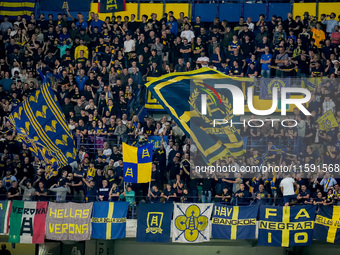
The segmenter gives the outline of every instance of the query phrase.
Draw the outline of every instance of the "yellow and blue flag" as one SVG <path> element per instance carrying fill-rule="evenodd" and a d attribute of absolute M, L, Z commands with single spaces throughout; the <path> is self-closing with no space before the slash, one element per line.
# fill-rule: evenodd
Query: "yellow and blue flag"
<path fill-rule="evenodd" d="M 256 224 L 256 220 L 258 211 L 258 206 L 228 206 L 220 204 L 214 204 L 213 212 L 212 217 L 212 238 L 233 240 L 240 239 L 255 239 Z"/>
<path fill-rule="evenodd" d="M 317 123 L 319 124 L 319 128 L 320 130 L 324 130 L 329 131 L 330 129 L 339 127 L 339 124 L 336 119 L 332 111 L 330 110 L 329 110 L 317 119 Z"/>
<path fill-rule="evenodd" d="M 94 202 L 93 206 L 92 217 L 91 222 L 92 220 L 92 227 L 91 238 L 96 239 L 108 239 L 106 240 L 114 239 L 118 239 L 125 238 L 126 234 L 126 224 L 127 214 L 129 203 L 125 202 Z"/>
<path fill-rule="evenodd" d="M 310 91 L 314 91 L 319 85 L 323 83 L 323 81 L 322 77 L 311 77 L 307 78 L 303 78 L 302 81 L 302 85 L 303 87 L 308 89 Z"/>
<path fill-rule="evenodd" d="M 228 156 L 238 157 L 244 154 L 243 141 L 236 127 L 229 124 L 214 127 L 214 119 L 224 119 L 227 121 L 239 121 L 240 117 L 233 114 L 233 109 L 232 105 L 233 101 L 232 95 L 228 89 L 217 89 L 214 87 L 217 83 L 234 85 L 240 88 L 246 88 L 246 84 L 253 83 L 253 80 L 249 78 L 236 78 L 227 76 L 220 72 L 209 68 L 201 68 L 201 69 L 189 72 L 167 74 L 146 84 L 147 88 L 168 113 L 191 140 L 194 145 L 198 148 L 205 162 L 210 164 L 223 157 Z M 203 114 L 201 110 L 202 100 L 204 95 L 206 96 L 207 108 L 207 114 Z"/>
<path fill-rule="evenodd" d="M 167 203 L 141 203 L 139 206 L 137 225 L 137 229 L 136 242 L 154 242 L 167 243 L 170 241 L 170 237 L 171 221 L 173 209 L 173 204 Z"/>
<path fill-rule="evenodd" d="M 134 183 L 146 183 L 151 181 L 152 162 L 153 148 L 153 144 L 148 144 L 140 147 L 136 147 L 123 143 L 123 167 L 124 181 Z"/>
<path fill-rule="evenodd" d="M 258 241 L 258 245 L 269 246 L 279 246 L 286 247 L 312 245 L 314 222 L 316 206 L 312 205 L 305 205 L 303 206 L 296 206 L 292 207 L 288 206 L 260 206 Z"/>
<path fill-rule="evenodd" d="M 6 15 L 10 17 L 8 18 L 15 18 L 19 15 L 24 16 L 30 16 L 30 14 L 35 12 L 35 0 L 25 0 L 21 1 L 17 0 L 2 0 L 4 1 L 0 1 L 0 16 L 4 16 Z"/>
<path fill-rule="evenodd" d="M 340 206 L 321 206 L 316 217 L 315 221 L 314 234 L 314 238 L 320 240 L 330 243 L 340 243 Z"/>
<path fill-rule="evenodd" d="M 17 133 L 17 138 L 27 145 L 27 146 L 33 153 L 33 154 L 46 163 L 46 178 L 48 179 L 58 174 L 58 169 L 67 165 L 75 160 L 76 156 L 76 151 L 73 136 L 69 128 L 64 115 L 53 91 L 47 83 L 44 83 L 41 88 L 36 90 L 24 101 L 14 109 L 9 117 L 10 121 Z"/>

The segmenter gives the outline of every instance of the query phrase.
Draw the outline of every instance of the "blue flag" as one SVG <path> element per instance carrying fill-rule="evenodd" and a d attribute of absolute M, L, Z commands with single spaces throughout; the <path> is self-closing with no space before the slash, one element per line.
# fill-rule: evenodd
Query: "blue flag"
<path fill-rule="evenodd" d="M 296 206 L 292 207 L 288 206 L 281 207 L 277 206 L 260 206 L 258 241 L 258 245 L 271 246 L 280 246 L 284 247 L 299 246 L 306 246 L 312 244 L 314 221 L 316 206 L 312 205 L 306 205 L 302 206 Z"/>
<path fill-rule="evenodd" d="M 340 206 L 320 206 L 318 213 L 315 220 L 314 238 L 320 240 L 330 243 L 340 243 Z"/>
<path fill-rule="evenodd" d="M 273 88 L 277 88 L 280 95 L 280 93 L 282 88 L 285 87 L 290 87 L 290 78 L 277 78 L 271 79 L 267 78 L 263 78 L 261 79 L 260 92 L 259 99 L 262 99 L 267 100 L 272 99 L 272 96 Z"/>
<path fill-rule="evenodd" d="M 192 144 L 196 146 L 200 152 L 204 162 L 212 164 L 222 157 L 229 155 L 236 157 L 241 156 L 245 152 L 242 139 L 235 126 L 225 125 L 219 125 L 215 127 L 213 124 L 215 120 L 226 120 L 230 125 L 230 121 L 238 122 L 241 117 L 233 115 L 233 98 L 229 90 L 215 87 L 216 84 L 230 84 L 238 87 L 242 87 L 242 83 L 251 83 L 254 81 L 249 78 L 237 79 L 229 77 L 218 71 L 207 68 L 202 68 L 191 72 L 175 73 L 165 75 L 146 84 L 147 88 L 179 126 L 191 140 Z M 202 98 L 206 98 L 207 114 L 201 112 Z"/>
<path fill-rule="evenodd" d="M 34 155 L 45 162 L 46 166 L 46 177 L 47 179 L 58 174 L 58 169 L 67 165 L 75 160 L 76 152 L 73 136 L 68 126 L 67 122 L 55 95 L 50 86 L 45 82 L 41 87 L 33 92 L 30 96 L 14 109 L 9 118 L 10 121 L 17 133 L 17 138 L 24 142 Z"/>
<path fill-rule="evenodd" d="M 91 237 L 95 239 L 118 239 L 125 238 L 126 234 L 126 220 L 128 208 L 129 203 L 125 202 L 95 202 L 93 206 L 92 219 L 92 230 Z"/>
<path fill-rule="evenodd" d="M 139 242 L 153 242 L 168 243 L 170 240 L 170 235 L 171 221 L 173 209 L 173 204 L 169 204 L 165 203 L 166 204 L 156 203 L 151 203 L 147 204 L 140 204 L 139 208 L 137 226 L 137 235 L 136 240 Z"/>
<path fill-rule="evenodd" d="M 255 239 L 256 221 L 258 209 L 258 206 L 246 206 L 242 207 L 236 206 L 228 206 L 220 204 L 215 204 L 213 209 L 212 220 L 212 238 L 233 240 L 240 239 Z"/>

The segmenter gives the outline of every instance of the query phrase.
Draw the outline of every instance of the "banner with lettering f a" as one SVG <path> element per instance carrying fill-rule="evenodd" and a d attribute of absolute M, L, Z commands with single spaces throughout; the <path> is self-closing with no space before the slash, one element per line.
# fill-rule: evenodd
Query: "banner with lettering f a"
<path fill-rule="evenodd" d="M 153 145 L 149 144 L 139 147 L 130 146 L 124 143 L 123 144 L 123 173 L 125 182 L 138 183 L 146 183 L 151 181 L 152 161 Z"/>
<path fill-rule="evenodd" d="M 47 209 L 47 202 L 38 202 L 22 201 L 18 201 L 14 200 L 12 206 L 10 221 L 9 240 L 10 243 L 35 243 L 40 244 L 44 243 L 45 229 L 45 224 Z"/>

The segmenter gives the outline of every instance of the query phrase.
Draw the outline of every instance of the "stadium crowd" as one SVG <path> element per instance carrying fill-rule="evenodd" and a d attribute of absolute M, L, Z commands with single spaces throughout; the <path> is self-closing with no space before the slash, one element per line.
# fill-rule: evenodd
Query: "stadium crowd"
<path fill-rule="evenodd" d="M 133 206 L 140 201 L 163 202 L 217 201 L 236 204 L 262 203 L 281 204 L 283 195 L 285 203 L 294 197 L 293 203 L 337 204 L 340 200 L 339 179 L 331 177 L 329 173 L 316 174 L 309 172 L 307 176 L 296 173 L 290 178 L 278 172 L 276 176 L 257 175 L 253 178 L 245 178 L 240 174 L 212 175 L 208 178 L 190 178 L 190 172 L 195 169 L 191 158 L 199 152 L 174 121 L 165 116 L 158 121 L 147 115 L 140 119 L 128 110 L 133 102 L 133 108 L 142 106 L 146 90 L 144 85 L 148 77 L 155 77 L 174 72 L 183 72 L 206 67 L 213 68 L 234 77 L 329 77 L 328 81 L 314 89 L 308 108 L 312 115 L 305 117 L 296 108 L 292 116 L 298 123 L 297 127 L 291 128 L 271 127 L 269 122 L 261 128 L 243 128 L 240 134 L 252 141 L 245 154 L 239 158 L 230 157 L 219 160 L 215 164 L 236 166 L 269 164 L 274 165 L 315 165 L 331 164 L 339 169 L 340 149 L 340 138 L 339 127 L 324 132 L 318 128 L 317 118 L 330 109 L 340 123 L 340 83 L 336 78 L 340 75 L 340 42 L 339 21 L 334 13 L 321 16 L 321 21 L 305 12 L 304 17 L 296 16 L 278 17 L 274 15 L 267 21 L 265 15 L 260 15 L 257 21 L 242 16 L 235 25 L 215 18 L 212 23 L 202 23 L 199 16 L 192 21 L 182 13 L 176 19 L 171 11 L 162 17 L 142 15 L 142 22 L 135 21 L 135 14 L 130 17 L 112 16 L 100 21 L 98 14 L 90 13 L 89 21 L 80 13 L 73 18 L 68 11 L 55 17 L 31 14 L 30 18 L 18 17 L 13 23 L 5 16 L 0 25 L 0 88 L 2 129 L 0 170 L 3 178 L 0 182 L 0 199 L 47 200 L 85 202 L 127 200 Z M 61 81 L 53 87 L 71 129 L 78 141 L 78 154 L 77 163 L 62 169 L 59 176 L 46 180 L 44 176 L 44 163 L 32 155 L 25 145 L 16 140 L 16 135 L 6 118 L 17 105 L 39 86 L 48 72 L 57 75 Z M 151 184 L 124 184 L 121 142 L 142 144 L 151 135 L 167 137 L 158 149 L 154 150 Z M 96 143 L 96 151 L 90 151 L 87 146 Z M 276 148 L 285 148 L 284 153 L 277 153 Z M 263 145 L 266 149 L 258 149 L 258 144 Z"/>

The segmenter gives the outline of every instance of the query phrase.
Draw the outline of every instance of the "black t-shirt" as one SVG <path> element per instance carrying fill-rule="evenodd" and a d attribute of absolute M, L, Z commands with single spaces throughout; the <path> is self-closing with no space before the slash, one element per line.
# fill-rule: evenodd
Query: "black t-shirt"
<path fill-rule="evenodd" d="M 19 193 L 19 189 L 18 188 L 10 187 L 8 191 L 9 194 L 10 192 L 12 196 L 13 195 Z M 7 198 L 10 200 L 19 200 L 20 198 L 20 196 L 16 196 L 16 197 Z"/>
<path fill-rule="evenodd" d="M 1 188 L 0 186 L 0 200 L 6 200 L 7 196 L 7 189 L 6 188 L 2 186 Z"/>
<path fill-rule="evenodd" d="M 47 201 L 48 199 L 48 197 L 44 195 L 39 195 L 41 196 L 36 196 L 35 199 L 37 201 Z M 45 187 L 42 191 L 39 187 L 37 190 L 36 188 L 36 192 L 39 192 L 37 193 L 42 194 L 46 192 L 46 193 L 48 192 L 46 188 Z"/>

